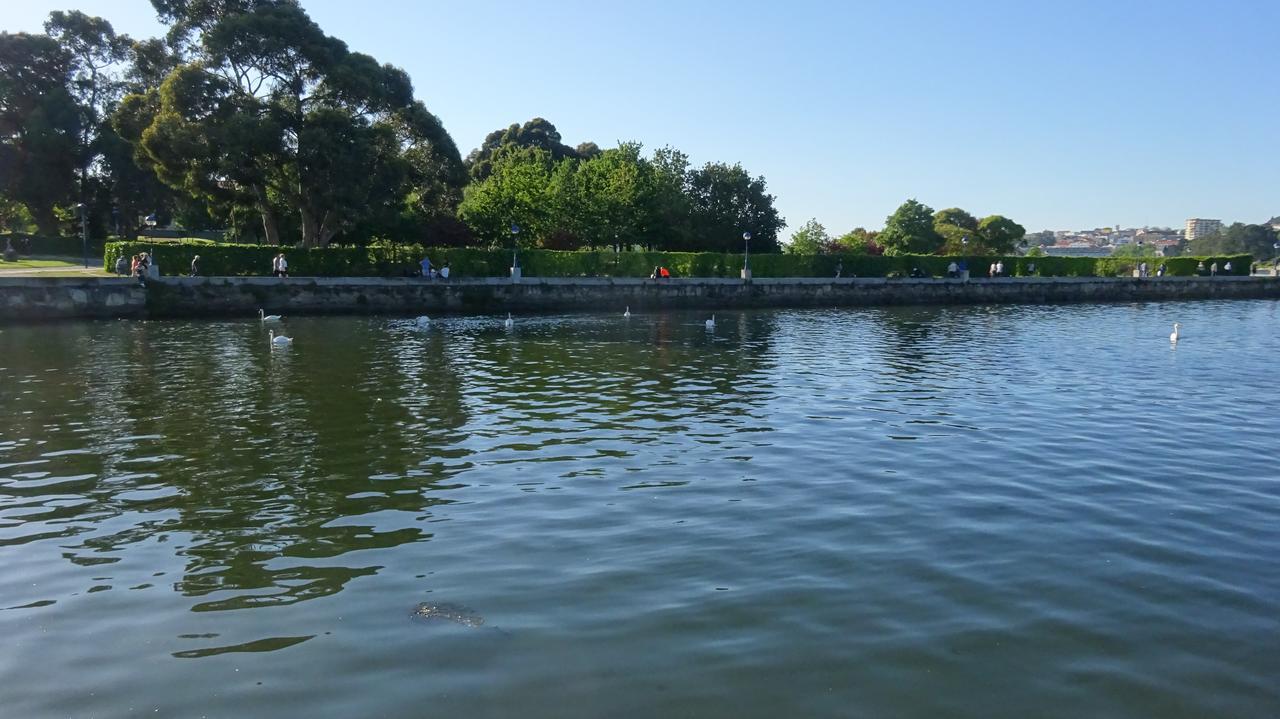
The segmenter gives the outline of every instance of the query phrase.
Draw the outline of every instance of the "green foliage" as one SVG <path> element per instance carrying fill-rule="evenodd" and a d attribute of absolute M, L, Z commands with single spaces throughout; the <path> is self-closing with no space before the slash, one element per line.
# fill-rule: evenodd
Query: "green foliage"
<path fill-rule="evenodd" d="M 978 231 L 979 222 L 974 216 L 962 209 L 958 208 L 948 208 L 934 212 L 934 222 L 935 226 L 940 225 L 952 226 L 971 233 Z"/>
<path fill-rule="evenodd" d="M 1009 219 L 1000 215 L 992 215 L 982 219 L 978 224 L 978 235 L 984 248 L 992 254 L 1010 254 L 1026 234 L 1025 228 Z"/>
<path fill-rule="evenodd" d="M 935 231 L 933 209 L 913 199 L 909 199 L 887 218 L 885 229 L 877 236 L 877 241 L 889 255 L 913 254 L 927 254 L 937 252 L 942 246 L 944 238 Z"/>
<path fill-rule="evenodd" d="M 81 135 L 83 115 L 71 91 L 74 58 L 52 38 L 42 35 L 0 33 L 0 194 L 25 206 L 42 235 L 58 235 L 60 229 L 54 207 L 70 201 L 74 194 L 76 170 L 84 153 Z"/>
<path fill-rule="evenodd" d="M 752 246 L 762 251 L 777 251 L 777 231 L 784 225 L 764 188 L 763 178 L 752 178 L 739 166 L 710 165 L 690 172 L 687 156 L 671 148 L 662 148 L 645 158 L 638 143 L 621 143 L 618 147 L 592 153 L 584 159 L 561 156 L 545 147 L 508 145 L 475 161 L 485 163 L 485 178 L 466 187 L 458 214 L 482 241 L 493 247 L 512 246 L 511 224 L 521 228 L 517 239 L 521 247 L 552 249 L 619 247 L 642 247 L 666 250 L 736 250 L 743 231 L 753 232 Z"/>
<path fill-rule="evenodd" d="M 1277 255 L 1273 245 L 1280 241 L 1280 234 L 1268 225 L 1234 223 L 1221 231 L 1204 237 L 1199 237 L 1189 243 L 1189 252 L 1199 255 L 1247 253 L 1257 257 L 1271 257 Z"/>
<path fill-rule="evenodd" d="M 805 223 L 792 236 L 790 241 L 785 248 L 785 252 L 792 254 L 813 255 L 829 253 L 833 248 L 833 243 L 824 226 L 814 218 Z"/>
<path fill-rule="evenodd" d="M 199 37 L 193 61 L 173 68 L 157 91 L 127 97 L 116 125 L 167 185 L 216 204 L 256 208 L 267 240 L 278 244 L 286 221 L 296 222 L 305 247 L 325 246 L 342 232 L 358 227 L 397 227 L 403 218 L 429 219 L 434 215 L 451 212 L 465 177 L 458 150 L 435 116 L 413 98 L 412 85 L 403 70 L 381 64 L 325 34 L 296 2 L 221 2 L 157 0 L 157 9 L 180 37 Z"/>
<path fill-rule="evenodd" d="M 1000 258 L 1009 276 L 1130 276 L 1137 263 L 1129 259 L 1058 257 L 1019 257 L 912 255 L 882 256 L 850 253 L 811 255 L 789 253 L 752 255 L 751 262 L 754 277 L 834 277 L 838 266 L 844 277 L 908 277 L 916 268 L 926 276 L 944 277 L 951 261 L 966 261 L 974 277 L 984 277 L 990 264 Z M 418 245 L 375 244 L 365 247 L 338 247 L 284 250 L 293 276 L 364 276 L 397 277 L 417 273 L 421 257 L 430 257 L 434 266 L 450 263 L 452 277 L 507 277 L 511 258 L 508 248 L 423 247 Z M 648 277 L 656 266 L 667 267 L 675 277 L 738 277 L 742 259 L 741 253 L 703 253 L 585 250 L 572 252 L 530 249 L 520 251 L 520 262 L 527 277 Z M 249 276 L 270 274 L 271 258 L 282 250 L 275 246 L 216 243 L 205 240 L 158 240 L 108 243 L 104 257 L 107 269 L 113 268 L 116 257 L 149 251 L 167 274 L 184 274 L 194 254 L 200 254 L 202 273 L 209 275 Z M 1232 274 L 1248 274 L 1251 261 L 1249 256 L 1164 259 L 1169 275 L 1195 275 L 1199 260 L 1207 266 L 1216 260 L 1223 275 L 1226 261 L 1233 262 Z M 1158 264 L 1150 264 L 1153 276 Z"/>
<path fill-rule="evenodd" d="M 561 135 L 554 125 L 543 118 L 537 117 L 521 125 L 517 124 L 489 133 L 480 147 L 472 151 L 464 162 L 472 181 L 483 181 L 493 174 L 495 164 L 506 154 L 525 149 L 539 149 L 547 152 L 553 160 L 588 158 L 599 154 L 601 149 L 593 143 L 581 143 L 576 150 L 562 143 Z"/>

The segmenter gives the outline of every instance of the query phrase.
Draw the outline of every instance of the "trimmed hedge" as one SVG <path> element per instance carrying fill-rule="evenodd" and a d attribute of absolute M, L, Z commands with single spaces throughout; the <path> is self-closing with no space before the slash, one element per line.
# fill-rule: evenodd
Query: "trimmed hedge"
<path fill-rule="evenodd" d="M 419 245 L 386 245 L 316 249 L 218 243 L 206 240 L 154 240 L 108 243 L 103 259 L 109 272 L 119 256 L 150 252 L 165 274 L 186 274 L 193 256 L 199 253 L 201 274 L 219 276 L 269 276 L 272 256 L 284 251 L 291 276 L 401 276 L 418 274 L 421 257 L 428 256 L 437 267 L 448 261 L 453 277 L 507 277 L 511 259 L 511 250 L 470 248 L 424 248 Z M 926 276 L 944 277 L 951 261 L 966 261 L 973 277 L 986 277 L 989 266 L 999 259 L 1004 262 L 1006 276 L 1130 276 L 1142 258 L 1019 257 L 908 255 L 899 256 L 762 254 L 749 257 L 754 277 L 834 277 L 838 266 L 843 277 L 909 276 L 915 268 Z M 666 266 L 675 277 L 738 277 L 743 257 L 736 253 L 701 253 L 520 250 L 519 261 L 525 275 L 532 277 L 648 277 L 656 266 Z M 1201 261 L 1207 267 L 1216 261 L 1221 275 L 1227 262 L 1232 262 L 1232 275 L 1248 275 L 1252 261 L 1250 256 L 1146 258 L 1151 275 L 1164 263 L 1167 275 L 1194 276 Z"/>
<path fill-rule="evenodd" d="M 0 250 L 2 250 L 7 239 L 22 255 L 37 255 L 79 257 L 83 255 L 84 249 L 81 236 L 56 237 L 19 233 L 1 233 L 0 238 Z M 104 243 L 102 239 L 97 239 L 90 237 L 88 245 L 90 255 L 96 256 L 103 251 Z"/>

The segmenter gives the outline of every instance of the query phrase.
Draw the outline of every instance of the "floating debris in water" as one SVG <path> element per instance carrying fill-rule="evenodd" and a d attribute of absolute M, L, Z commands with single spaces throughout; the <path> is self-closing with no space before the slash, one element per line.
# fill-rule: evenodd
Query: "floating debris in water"
<path fill-rule="evenodd" d="M 451 621 L 469 627 L 481 627 L 485 621 L 483 617 L 470 608 L 461 605 L 451 604 L 421 603 L 413 611 L 412 616 L 428 619 L 441 619 Z"/>

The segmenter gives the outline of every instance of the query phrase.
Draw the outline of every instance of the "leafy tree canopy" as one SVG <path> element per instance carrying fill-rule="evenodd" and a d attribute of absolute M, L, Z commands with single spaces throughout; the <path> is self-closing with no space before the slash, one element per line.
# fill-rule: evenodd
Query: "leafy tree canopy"
<path fill-rule="evenodd" d="M 934 228 L 934 218 L 932 209 L 914 199 L 909 199 L 887 218 L 885 228 L 877 238 L 877 242 L 884 247 L 887 254 L 932 254 L 942 247 L 943 239 Z"/>
<path fill-rule="evenodd" d="M 787 253 L 810 255 L 823 254 L 833 251 L 835 245 L 823 225 L 814 218 L 808 221 L 792 234 L 790 241 L 785 248 Z"/>

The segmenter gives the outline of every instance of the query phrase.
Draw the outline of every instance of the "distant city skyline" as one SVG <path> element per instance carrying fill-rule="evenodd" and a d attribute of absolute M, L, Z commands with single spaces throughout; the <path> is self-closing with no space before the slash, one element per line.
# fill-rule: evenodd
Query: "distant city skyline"
<path fill-rule="evenodd" d="M 492 130 L 539 116 L 554 122 L 568 144 L 638 140 L 650 150 L 668 144 L 690 154 L 692 162 L 741 162 L 750 173 L 764 176 L 791 233 L 813 216 L 835 235 L 859 226 L 876 230 L 905 199 L 914 198 L 936 209 L 958 206 L 978 215 L 1004 214 L 1032 231 L 1106 227 L 1181 227 L 1189 217 L 1258 223 L 1280 213 L 1274 173 L 1280 156 L 1280 99 L 1264 84 L 1280 67 L 1269 43 L 1247 40 L 1280 23 L 1280 3 L 1229 1 L 1212 5 L 1179 1 L 1133 7 L 1096 0 L 1054 7 L 1000 0 L 969 8 L 939 1 L 851 8 L 834 2 L 654 4 L 608 7 L 576 0 L 538 8 L 485 2 L 421 4 L 398 0 L 359 2 L 303 0 L 302 4 L 327 33 L 411 75 L 418 96 L 440 117 L 464 156 Z M 77 9 L 107 18 L 120 31 L 147 38 L 164 32 L 147 0 L 34 0 L 0 7 L 0 30 L 37 32 L 51 10 Z M 1159 40 L 1194 36 L 1194 47 Z"/>

